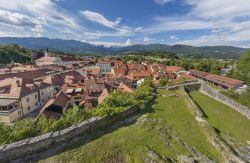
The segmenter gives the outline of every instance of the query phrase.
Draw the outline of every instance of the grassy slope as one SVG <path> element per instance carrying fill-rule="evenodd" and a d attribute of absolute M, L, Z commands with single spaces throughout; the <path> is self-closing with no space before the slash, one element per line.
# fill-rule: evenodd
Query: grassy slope
<path fill-rule="evenodd" d="M 157 113 L 152 116 L 154 116 L 159 118 L 163 118 L 183 137 L 186 142 L 195 147 L 200 151 L 209 157 L 213 159 L 219 159 L 219 155 L 215 150 L 213 146 L 209 143 L 204 134 L 200 128 L 198 122 L 195 121 L 195 118 L 193 114 L 187 107 L 185 100 L 181 97 L 171 96 L 173 97 L 161 97 L 158 99 L 158 103 L 156 107 L 158 111 Z M 163 94 L 172 94 L 171 90 L 168 92 L 164 90 L 163 92 L 161 89 L 160 93 Z M 177 92 L 177 94 L 181 94 L 181 92 Z"/>
<path fill-rule="evenodd" d="M 242 143 L 245 143 L 250 140 L 250 121 L 239 113 L 234 110 L 231 108 L 213 99 L 199 92 L 191 92 L 190 94 L 191 96 L 195 101 L 203 110 L 208 117 L 207 118 L 208 122 L 215 128 L 219 130 L 224 134 L 231 136 L 237 140 Z"/>
<path fill-rule="evenodd" d="M 162 157 L 176 158 L 178 154 L 191 155 L 184 146 L 173 138 L 167 140 L 162 137 L 162 128 L 164 128 L 164 124 L 147 123 L 146 127 L 140 123 L 136 123 L 131 125 L 122 127 L 116 130 L 108 132 L 108 134 L 103 134 L 102 130 L 96 133 L 92 141 L 85 145 L 82 145 L 45 160 L 47 162 L 67 162 L 71 161 L 80 162 L 101 162 L 116 162 L 119 160 L 127 160 L 130 162 L 144 162 L 148 154 L 147 147 Z M 157 100 L 157 104 L 155 104 L 149 114 L 150 119 L 162 119 L 174 129 L 180 136 L 182 140 L 186 141 L 189 145 L 194 146 L 209 157 L 218 160 L 218 154 L 209 143 L 200 129 L 193 116 L 186 106 L 184 99 L 181 97 L 173 96 L 175 97 L 159 97 Z M 165 145 L 169 140 L 171 145 Z M 166 94 L 165 90 L 160 93 Z M 172 94 L 177 92 L 168 92 Z"/>

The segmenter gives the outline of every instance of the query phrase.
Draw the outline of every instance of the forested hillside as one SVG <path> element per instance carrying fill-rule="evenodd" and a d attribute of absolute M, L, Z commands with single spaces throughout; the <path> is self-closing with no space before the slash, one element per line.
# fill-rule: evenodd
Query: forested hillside
<path fill-rule="evenodd" d="M 3 64 L 8 64 L 12 61 L 22 63 L 31 62 L 31 56 L 32 52 L 29 50 L 25 48 L 23 48 L 17 45 L 0 45 L 0 63 Z"/>
<path fill-rule="evenodd" d="M 113 54 L 111 55 L 118 54 L 140 52 L 157 52 L 162 51 L 166 52 L 166 51 L 175 53 L 181 57 L 189 57 L 191 56 L 195 58 L 230 58 L 237 59 L 249 50 L 249 49 L 230 46 L 206 46 L 198 47 L 186 45 L 176 45 L 154 44 L 137 44 L 129 46 L 115 46 L 107 47 L 100 45 L 96 45 L 84 42 L 73 40 L 52 39 L 46 38 L 36 38 L 28 37 L 24 38 L 10 37 L 0 37 L 0 44 L 4 45 L 9 44 L 17 44 L 23 47 L 31 49 L 44 49 L 48 48 L 54 51 L 60 51 L 72 53 L 88 53 L 109 54 Z"/>

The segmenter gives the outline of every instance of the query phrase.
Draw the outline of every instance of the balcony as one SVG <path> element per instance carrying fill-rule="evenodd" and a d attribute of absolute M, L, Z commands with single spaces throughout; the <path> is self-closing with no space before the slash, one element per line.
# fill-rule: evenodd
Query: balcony
<path fill-rule="evenodd" d="M 20 109 L 19 101 L 14 99 L 0 99 L 0 115 L 8 115 L 14 112 L 15 111 Z"/>

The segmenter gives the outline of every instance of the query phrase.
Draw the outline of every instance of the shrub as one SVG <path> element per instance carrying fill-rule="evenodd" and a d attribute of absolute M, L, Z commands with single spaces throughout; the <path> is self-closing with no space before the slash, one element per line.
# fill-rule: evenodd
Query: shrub
<path fill-rule="evenodd" d="M 36 136 L 39 132 L 39 131 L 35 124 L 35 120 L 33 119 L 24 119 L 19 121 L 17 121 L 11 128 L 10 126 L 11 130 L 11 131 L 9 135 L 10 137 L 11 142 L 14 141 L 16 141 L 24 139 L 30 137 Z"/>

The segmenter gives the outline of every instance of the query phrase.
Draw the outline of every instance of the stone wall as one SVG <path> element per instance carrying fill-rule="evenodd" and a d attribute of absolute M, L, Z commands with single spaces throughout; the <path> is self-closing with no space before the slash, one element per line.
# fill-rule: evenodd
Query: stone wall
<path fill-rule="evenodd" d="M 250 119 L 250 108 L 247 107 L 242 105 L 226 96 L 221 93 L 215 89 L 214 89 L 211 87 L 203 83 L 201 86 L 200 90 L 199 91 L 209 96 L 214 99 L 223 103 L 231 107 L 235 110 L 243 115 L 249 119 Z"/>
<path fill-rule="evenodd" d="M 193 80 L 195 81 L 189 81 L 182 83 L 169 84 L 169 85 L 165 86 L 161 86 L 157 87 L 160 89 L 175 90 L 179 89 L 183 87 L 190 89 L 190 91 L 197 90 L 199 90 L 200 86 L 201 83 L 197 80 Z"/>
<path fill-rule="evenodd" d="M 135 112 L 137 110 L 134 108 L 129 108 L 123 112 L 109 117 L 94 117 L 87 120 L 77 125 L 75 125 L 60 131 L 52 132 L 42 135 L 36 137 L 30 138 L 13 143 L 0 146 L 0 162 L 3 162 L 12 160 L 24 157 L 25 156 L 44 151 L 69 140 L 77 136 L 85 135 L 90 133 L 94 130 L 106 125 L 108 125 L 114 122 L 119 119 L 122 119 L 131 114 Z"/>

